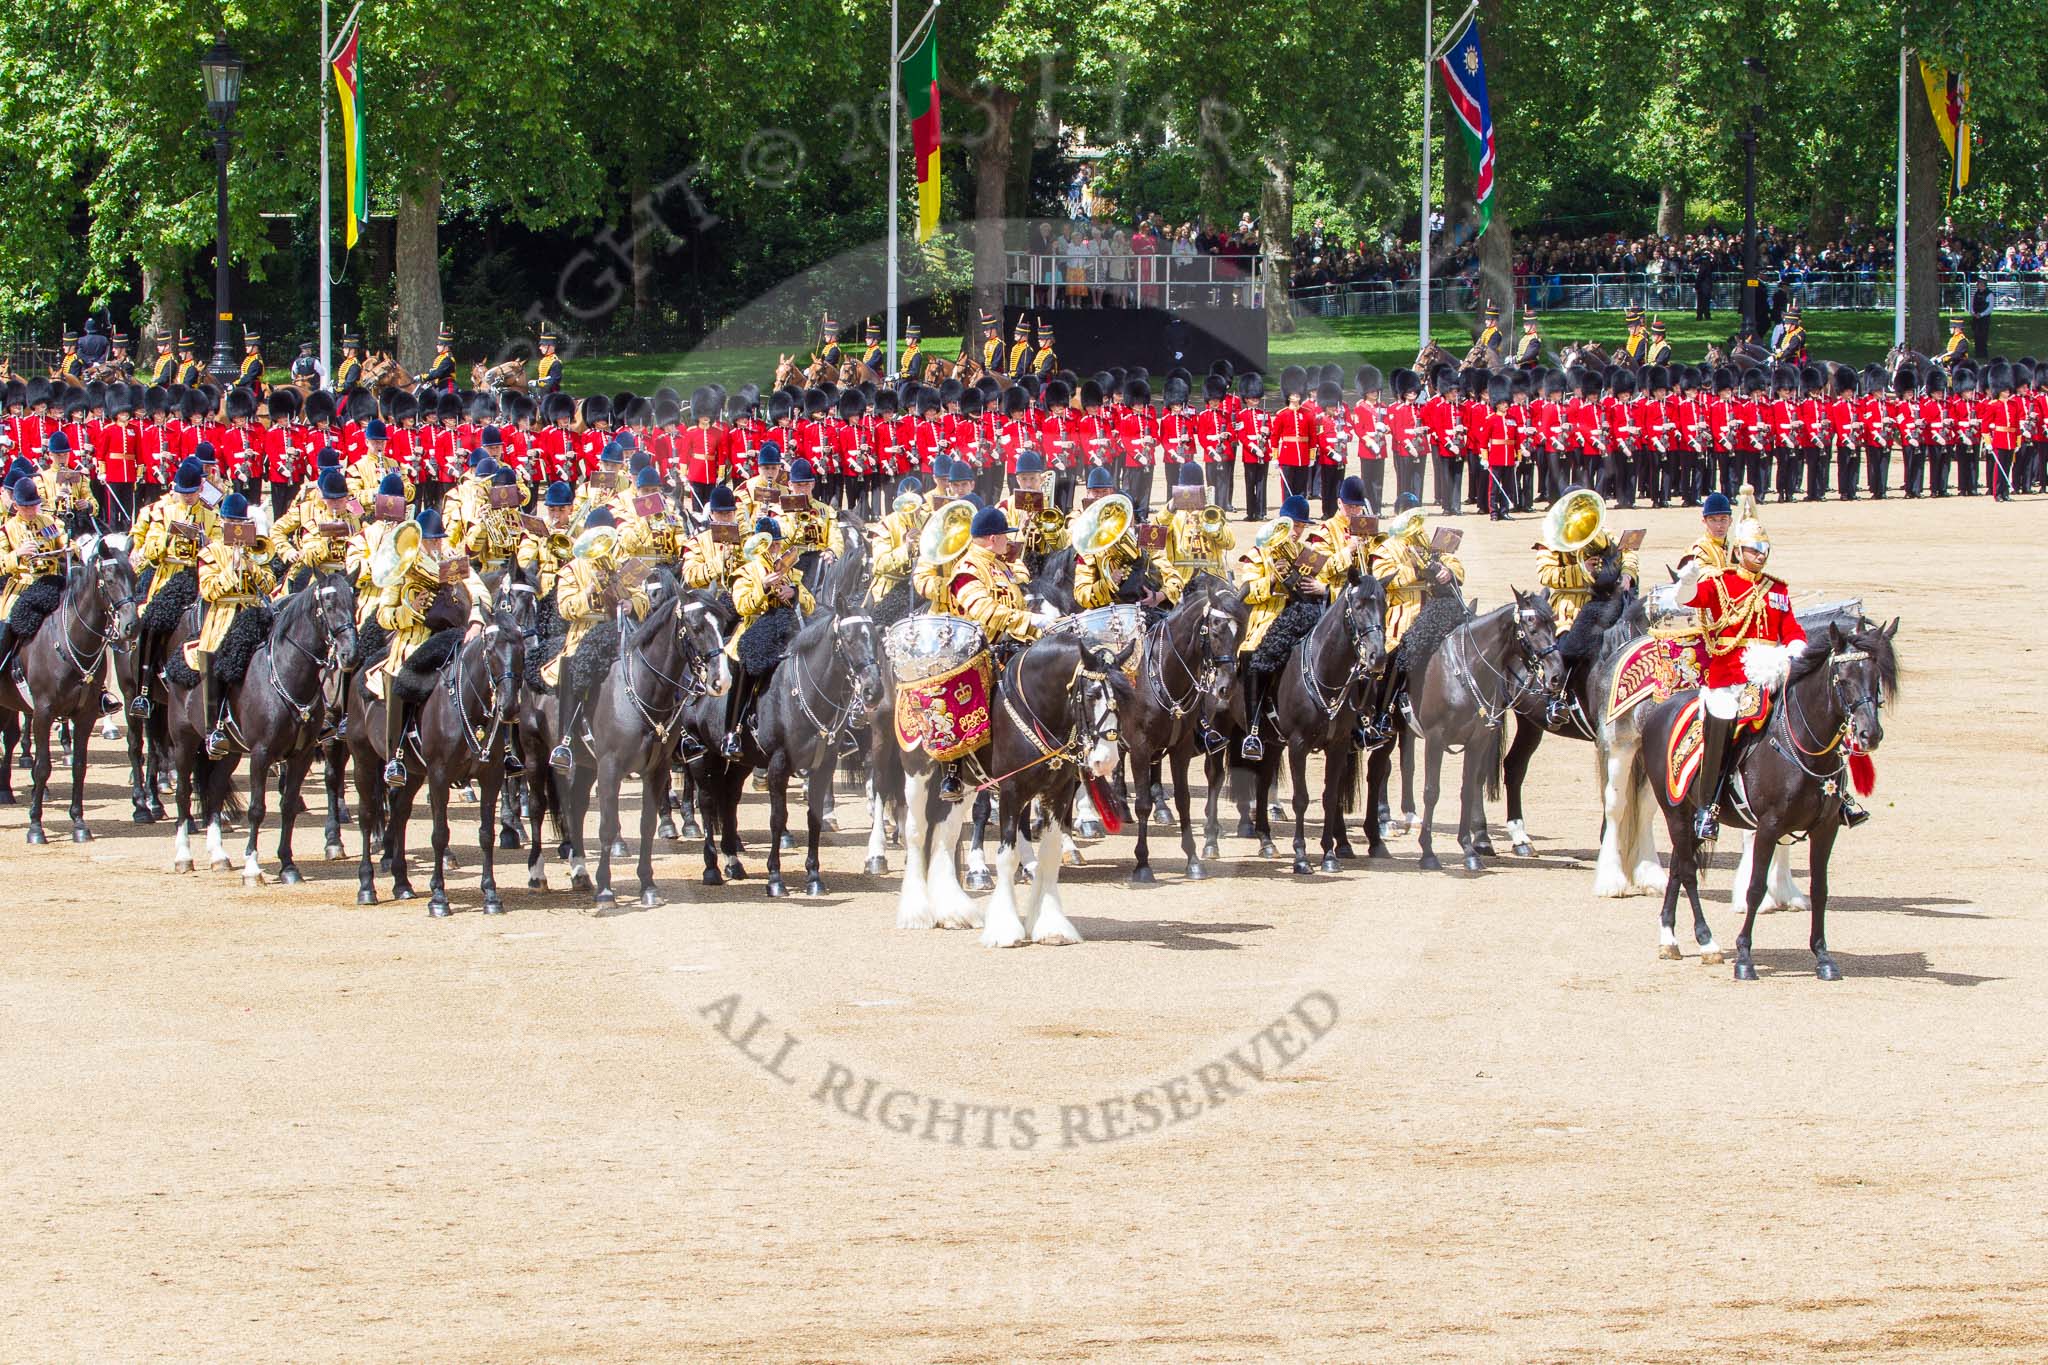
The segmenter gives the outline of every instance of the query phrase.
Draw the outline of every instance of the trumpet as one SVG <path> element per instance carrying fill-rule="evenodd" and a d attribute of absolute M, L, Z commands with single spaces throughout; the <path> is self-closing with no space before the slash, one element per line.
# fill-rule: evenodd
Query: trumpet
<path fill-rule="evenodd" d="M 1227 517 L 1222 508 L 1212 505 L 1205 505 L 1201 510 L 1199 516 L 1200 529 L 1205 536 L 1213 538 L 1221 534 L 1225 529 Z"/>

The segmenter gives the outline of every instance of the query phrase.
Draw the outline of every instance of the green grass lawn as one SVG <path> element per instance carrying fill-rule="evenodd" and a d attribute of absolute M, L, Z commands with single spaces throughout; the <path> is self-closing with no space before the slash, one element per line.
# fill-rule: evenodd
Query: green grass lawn
<path fill-rule="evenodd" d="M 699 383 L 718 382 L 730 389 L 749 381 L 768 386 L 777 359 L 776 346 L 705 346 L 694 350 L 620 354 L 569 360 L 570 388 L 576 392 L 625 390 L 645 394 L 666 383 L 685 396 Z M 1365 362 L 1386 370 L 1411 363 L 1417 348 L 1417 321 L 1413 316 L 1302 320 L 1295 333 L 1270 339 L 1270 369 L 1297 364 L 1336 362 L 1348 372 Z M 1881 360 L 1891 345 L 1892 319 L 1888 313 L 1816 312 L 1808 314 L 1809 349 L 1815 357 L 1857 364 Z M 1612 345 L 1626 335 L 1620 312 L 1563 312 L 1547 315 L 1542 324 L 1547 343 L 1554 346 L 1579 339 Z M 1993 323 L 1994 352 L 2012 356 L 2048 356 L 2048 314 L 2001 314 Z M 1688 314 L 1665 318 L 1680 361 L 1699 361 L 1708 343 L 1726 340 L 1735 315 L 1722 312 L 1710 323 L 1695 322 Z M 1448 318 L 1434 331 L 1446 348 L 1460 354 L 1470 342 L 1459 318 Z M 958 353 L 958 337 L 930 338 L 925 350 L 944 357 Z"/>

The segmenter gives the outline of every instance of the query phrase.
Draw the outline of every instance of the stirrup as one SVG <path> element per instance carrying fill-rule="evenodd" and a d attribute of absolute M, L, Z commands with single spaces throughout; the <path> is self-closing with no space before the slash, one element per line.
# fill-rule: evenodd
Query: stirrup
<path fill-rule="evenodd" d="M 146 719 L 152 715 L 154 708 L 152 700 L 146 693 L 139 693 L 128 702 L 127 710 L 130 715 L 142 719 Z"/>
<path fill-rule="evenodd" d="M 502 771 L 506 777 L 516 777 L 523 776 L 526 770 L 524 763 L 515 752 L 508 749 L 502 755 Z"/>
<path fill-rule="evenodd" d="M 552 749 L 549 758 L 549 765 L 556 770 L 565 773 L 572 772 L 574 767 L 574 753 L 566 736 Z"/>
<path fill-rule="evenodd" d="M 1714 809 L 1707 808 L 1696 812 L 1694 822 L 1695 837 L 1702 842 L 1710 842 L 1717 839 L 1720 829 L 1718 817 Z"/>
<path fill-rule="evenodd" d="M 1250 761 L 1260 761 L 1263 757 L 1263 745 L 1256 731 L 1256 729 L 1246 734 L 1240 746 L 1240 757 Z"/>
<path fill-rule="evenodd" d="M 118 714 L 124 709 L 119 698 L 110 692 L 103 690 L 100 699 L 100 713 L 103 717 Z"/>
<path fill-rule="evenodd" d="M 726 733 L 720 743 L 720 752 L 723 757 L 730 758 L 736 758 L 740 756 L 743 750 L 743 743 L 738 727 Z"/>
<path fill-rule="evenodd" d="M 1845 794 L 1840 798 L 1841 806 L 1841 822 L 1844 828 L 1855 828 L 1867 822 L 1870 818 L 1870 813 Z"/>
<path fill-rule="evenodd" d="M 1214 727 L 1205 724 L 1200 728 L 1199 737 L 1205 753 L 1215 753 L 1220 751 L 1227 742 L 1226 737 Z"/>
<path fill-rule="evenodd" d="M 209 759 L 217 760 L 226 756 L 230 747 L 228 739 L 223 729 L 217 726 L 207 733 L 203 742 L 206 755 Z"/>
<path fill-rule="evenodd" d="M 946 766 L 938 788 L 938 795 L 941 802 L 956 803 L 963 799 L 966 790 L 965 785 L 959 774 L 957 762 Z"/>
<path fill-rule="evenodd" d="M 384 765 L 382 775 L 388 788 L 402 788 L 408 780 L 407 771 L 401 759 L 395 756 Z"/>

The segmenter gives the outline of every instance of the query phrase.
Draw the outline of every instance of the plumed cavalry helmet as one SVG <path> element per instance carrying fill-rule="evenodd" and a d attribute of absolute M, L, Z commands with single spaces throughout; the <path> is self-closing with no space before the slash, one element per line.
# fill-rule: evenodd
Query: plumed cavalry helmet
<path fill-rule="evenodd" d="M 1730 532 L 1730 544 L 1733 549 L 1757 552 L 1768 559 L 1771 547 L 1769 539 L 1762 522 L 1753 516 L 1743 518 L 1736 523 Z"/>

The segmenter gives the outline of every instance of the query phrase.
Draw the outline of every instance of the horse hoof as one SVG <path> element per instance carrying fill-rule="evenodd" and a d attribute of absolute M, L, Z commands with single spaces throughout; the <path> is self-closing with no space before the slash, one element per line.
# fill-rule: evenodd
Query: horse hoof
<path fill-rule="evenodd" d="M 1536 855 L 1532 844 L 1525 841 L 1514 844 L 1513 851 L 1515 856 L 1523 858 L 1532 858 Z"/>
<path fill-rule="evenodd" d="M 325 857 L 327 861 L 344 861 L 348 858 L 344 847 L 338 842 L 325 845 Z"/>
<path fill-rule="evenodd" d="M 1822 959 L 1816 965 L 1815 974 L 1818 979 L 1824 981 L 1838 981 L 1842 979 L 1842 975 L 1836 964 L 1830 959 Z"/>
<path fill-rule="evenodd" d="M 833 833 L 839 833 L 839 824 L 836 817 L 836 813 L 828 811 L 822 814 L 820 822 L 822 830 Z"/>
<path fill-rule="evenodd" d="M 1269 839 L 1261 841 L 1258 852 L 1259 856 L 1269 858 L 1277 856 L 1277 846 Z"/>
<path fill-rule="evenodd" d="M 30 826 L 26 833 L 26 842 L 31 845 L 44 845 L 48 842 L 44 830 L 39 826 Z"/>
<path fill-rule="evenodd" d="M 778 874 L 771 873 L 768 878 L 765 889 L 768 896 L 772 898 L 786 898 L 788 893 L 782 877 Z"/>
<path fill-rule="evenodd" d="M 703 884 L 707 886 L 720 886 L 724 884 L 724 879 L 716 867 L 707 867 L 703 870 L 702 877 Z"/>
<path fill-rule="evenodd" d="M 1308 859 L 1304 856 L 1297 856 L 1293 859 L 1292 870 L 1295 875 L 1306 876 L 1313 876 L 1313 869 Z"/>
<path fill-rule="evenodd" d="M 395 886 L 391 894 L 393 900 L 403 901 L 417 898 L 417 892 L 408 884 Z"/>
<path fill-rule="evenodd" d="M 539 876 L 529 876 L 527 884 L 529 890 L 544 891 L 548 889 L 545 875 Z"/>
<path fill-rule="evenodd" d="M 378 903 L 377 893 L 371 889 L 359 889 L 357 900 L 358 905 L 374 905 Z"/>
<path fill-rule="evenodd" d="M 10 791 L 0 791 L 0 806 L 6 806 L 10 807 L 17 804 L 17 799 L 14 793 Z"/>
<path fill-rule="evenodd" d="M 824 895 L 824 885 L 820 876 L 812 875 L 807 877 L 805 888 L 805 896 L 816 897 Z"/>
<path fill-rule="evenodd" d="M 665 818 L 657 825 L 656 836 L 664 840 L 675 841 L 678 837 L 676 827 L 671 820 Z"/>
<path fill-rule="evenodd" d="M 1246 818 L 1239 821 L 1236 838 L 1249 839 L 1257 837 L 1254 824 Z"/>
<path fill-rule="evenodd" d="M 1478 852 L 1469 852 L 1464 857 L 1463 862 L 1465 870 L 1469 872 L 1479 872 L 1485 868 L 1481 856 Z"/>
<path fill-rule="evenodd" d="M 1131 873 L 1130 882 L 1135 885 L 1151 885 L 1156 883 L 1156 877 L 1152 868 L 1148 865 L 1140 865 Z"/>
<path fill-rule="evenodd" d="M 1216 858 L 1220 856 L 1220 848 L 1216 841 L 1211 840 L 1203 843 L 1201 854 L 1202 858 Z"/>
<path fill-rule="evenodd" d="M 83 825 L 78 825 L 73 827 L 72 836 L 73 843 L 81 844 L 91 842 L 94 837 L 89 829 Z"/>
<path fill-rule="evenodd" d="M 133 811 L 131 819 L 134 824 L 147 824 L 155 822 L 155 817 L 144 807 L 137 806 Z"/>
<path fill-rule="evenodd" d="M 611 857 L 616 860 L 622 860 L 630 856 L 628 847 L 622 839 L 615 839 L 611 844 L 609 852 Z"/>
<path fill-rule="evenodd" d="M 451 913 L 449 903 L 445 898 L 437 897 L 430 900 L 428 911 L 431 918 L 447 918 Z"/>
<path fill-rule="evenodd" d="M 652 909 L 661 905 L 661 899 L 654 887 L 650 886 L 641 890 L 638 897 L 638 904 L 645 909 Z"/>
<path fill-rule="evenodd" d="M 494 892 L 485 896 L 482 907 L 483 913 L 487 915 L 500 915 L 506 912 L 501 898 Z"/>
<path fill-rule="evenodd" d="M 885 875 L 888 870 L 888 864 L 885 856 L 877 855 L 868 858 L 864 865 L 864 873 L 868 875 Z"/>
<path fill-rule="evenodd" d="M 303 873 L 294 865 L 285 865 L 280 869 L 279 882 L 286 885 L 295 885 L 302 884 L 304 880 Z"/>
<path fill-rule="evenodd" d="M 254 873 L 244 873 L 241 878 L 242 884 L 245 888 L 259 887 L 266 884 L 267 878 L 261 871 Z"/>
<path fill-rule="evenodd" d="M 1171 827 L 1175 822 L 1175 818 L 1172 812 L 1162 806 L 1155 809 L 1152 818 L 1152 823 L 1156 826 L 1162 828 Z"/>
<path fill-rule="evenodd" d="M 1391 853 L 1385 843 L 1378 840 L 1374 840 L 1368 844 L 1367 860 L 1383 860 L 1391 858 Z"/>
<path fill-rule="evenodd" d="M 994 885 L 993 873 L 986 869 L 970 869 L 964 880 L 965 889 L 972 891 L 988 891 L 993 889 Z"/>
<path fill-rule="evenodd" d="M 571 889 L 580 892 L 588 892 L 594 886 L 586 870 L 573 873 L 571 880 Z"/>
<path fill-rule="evenodd" d="M 1419 859 L 1419 866 L 1424 870 L 1434 871 L 1441 870 L 1442 866 L 1441 860 L 1432 853 L 1426 853 Z"/>
<path fill-rule="evenodd" d="M 1333 873 L 1341 870 L 1341 861 L 1334 853 L 1325 855 L 1321 861 L 1320 870 L 1327 873 Z"/>
<path fill-rule="evenodd" d="M 740 861 L 736 857 L 727 861 L 724 868 L 725 877 L 729 880 L 736 881 L 746 879 L 747 875 Z"/>
<path fill-rule="evenodd" d="M 1202 862 L 1197 859 L 1190 859 L 1186 865 L 1185 876 L 1188 880 L 1198 881 L 1207 879 L 1208 873 Z"/>
<path fill-rule="evenodd" d="M 224 856 L 210 860 L 210 870 L 217 872 L 228 870 L 233 866 L 232 861 Z"/>
<path fill-rule="evenodd" d="M 1032 886 L 1034 878 L 1030 868 L 1020 866 L 1015 875 L 1015 884 L 1020 887 Z"/>
<path fill-rule="evenodd" d="M 1706 966 L 1722 965 L 1725 960 L 1723 952 L 1717 949 L 1702 950 L 1700 959 L 1701 965 Z M 1677 951 L 1674 949 L 1674 957 Z"/>
<path fill-rule="evenodd" d="M 1099 840 L 1107 836 L 1103 825 L 1099 821 L 1087 820 L 1079 823 L 1074 831 L 1076 839 Z"/>
<path fill-rule="evenodd" d="M 1660 944 L 1658 952 L 1658 959 L 1664 961 L 1677 961 L 1682 960 L 1682 952 L 1676 944 Z"/>
<path fill-rule="evenodd" d="M 1738 959 L 1733 968 L 1734 979 L 1742 981 L 1754 981 L 1758 978 L 1754 968 L 1750 962 Z"/>
<path fill-rule="evenodd" d="M 688 839 L 703 839 L 703 830 L 701 824 L 694 819 L 690 819 L 682 827 L 682 837 Z"/>
<path fill-rule="evenodd" d="M 607 888 L 594 893 L 593 906 L 601 912 L 612 908 L 616 903 L 616 895 L 611 889 Z"/>
<path fill-rule="evenodd" d="M 174 859 L 173 869 L 174 873 L 183 874 L 190 873 L 195 869 L 192 859 Z"/>
<path fill-rule="evenodd" d="M 509 827 L 501 827 L 499 831 L 497 846 L 500 850 L 516 850 L 522 846 L 522 840 L 519 832 Z"/>

